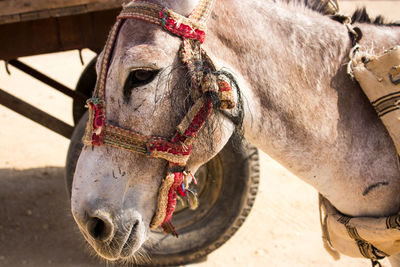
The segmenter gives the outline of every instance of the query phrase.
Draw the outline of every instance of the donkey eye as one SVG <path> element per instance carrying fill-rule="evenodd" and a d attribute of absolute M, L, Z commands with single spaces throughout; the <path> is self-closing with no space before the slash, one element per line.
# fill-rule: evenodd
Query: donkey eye
<path fill-rule="evenodd" d="M 137 87 L 145 85 L 153 81 L 156 76 L 159 72 L 160 70 L 138 69 L 137 69 L 130 72 L 125 82 L 123 90 L 123 93 L 125 101 L 129 102 L 129 100 L 132 90 L 133 89 Z"/>
<path fill-rule="evenodd" d="M 153 76 L 153 72 L 152 71 L 142 70 L 138 70 L 133 72 L 136 80 L 144 82 L 145 81 L 149 80 Z"/>
<path fill-rule="evenodd" d="M 158 74 L 159 70 L 154 70 L 138 69 L 130 72 L 125 83 L 124 90 L 127 90 L 140 86 L 150 83 L 155 77 Z"/>

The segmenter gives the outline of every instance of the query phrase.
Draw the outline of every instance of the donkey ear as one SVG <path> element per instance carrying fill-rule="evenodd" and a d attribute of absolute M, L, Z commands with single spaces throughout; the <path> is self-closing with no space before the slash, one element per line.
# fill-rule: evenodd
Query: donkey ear
<path fill-rule="evenodd" d="M 167 2 L 167 6 L 173 10 L 175 12 L 184 16 L 188 16 L 195 8 L 199 0 L 167 0 L 164 2 Z"/>

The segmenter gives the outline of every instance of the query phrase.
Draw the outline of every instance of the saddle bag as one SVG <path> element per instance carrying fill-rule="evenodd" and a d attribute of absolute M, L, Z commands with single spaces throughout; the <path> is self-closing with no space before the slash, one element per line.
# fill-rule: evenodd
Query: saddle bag
<path fill-rule="evenodd" d="M 336 260 L 340 257 L 337 251 L 351 257 L 364 257 L 376 261 L 388 256 L 396 254 L 400 252 L 400 215 L 396 215 L 385 217 L 351 217 L 341 214 L 327 199 L 320 195 L 320 211 L 324 245 L 327 250 Z"/>
<path fill-rule="evenodd" d="M 336 259 L 340 256 L 336 251 L 352 257 L 364 257 L 370 259 L 374 262 L 388 256 L 400 253 L 400 215 L 398 214 L 392 216 L 376 218 L 374 217 L 350 217 L 342 214 L 326 199 L 320 194 L 320 213 L 324 244 L 328 252 Z M 385 126 L 394 142 L 397 151 L 400 155 L 400 46 L 396 46 L 380 55 L 376 56 L 360 52 L 358 49 L 352 55 L 349 65 L 349 74 L 357 80 Z"/>
<path fill-rule="evenodd" d="M 355 54 L 350 63 L 353 75 L 359 83 L 361 87 L 373 106 L 391 136 L 396 147 L 397 152 L 400 154 L 400 46 L 397 46 L 389 50 L 385 51 L 382 55 L 376 56 L 367 55 L 359 52 Z"/>

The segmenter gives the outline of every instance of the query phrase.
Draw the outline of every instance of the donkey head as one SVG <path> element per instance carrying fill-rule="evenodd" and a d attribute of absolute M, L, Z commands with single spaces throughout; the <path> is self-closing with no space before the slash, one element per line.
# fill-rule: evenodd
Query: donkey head
<path fill-rule="evenodd" d="M 161 16 L 167 24 L 162 26 L 130 16 L 137 11 L 137 4 L 141 11 L 148 12 L 148 4 L 156 9 L 160 6 L 171 8 L 182 15 L 187 16 L 197 4 L 197 1 L 158 1 L 157 6 L 143 1 L 138 3 L 134 2 L 126 6 L 111 34 L 105 49 L 99 57 L 98 64 L 97 100 L 89 103 L 93 110 L 86 130 L 90 140 L 84 147 L 78 161 L 72 188 L 72 213 L 83 235 L 99 255 L 109 260 L 130 259 L 146 240 L 152 224 L 155 229 L 154 216 L 159 209 L 160 185 L 164 187 L 164 181 L 167 173 L 195 172 L 197 168 L 212 158 L 226 144 L 234 129 L 233 123 L 217 111 L 221 106 L 221 101 L 215 98 L 215 93 L 198 93 L 202 86 L 204 91 L 206 77 L 216 80 L 217 72 L 205 63 L 204 54 L 201 60 L 195 60 L 191 70 L 182 61 L 182 42 L 186 37 L 178 37 L 165 29 L 173 20 L 168 13 L 170 9 L 163 9 L 155 15 Z M 188 115 L 200 100 L 211 105 L 210 115 L 202 128 L 188 139 L 185 133 L 177 131 L 177 126 L 196 120 Z M 186 158 L 182 161 L 176 163 L 173 159 L 155 156 L 158 152 L 169 153 L 170 149 L 183 153 Z M 167 141 L 168 150 L 156 151 L 153 145 L 162 139 Z M 200 82 L 196 87 L 193 71 L 201 73 Z M 192 40 L 187 43 L 197 50 L 200 40 Z M 184 23 L 179 22 L 171 27 L 177 29 Z M 176 187 L 169 190 L 169 194 L 175 194 Z M 209 78 L 206 85 L 213 86 Z M 96 125 L 97 118 L 101 120 L 100 125 Z M 120 134 L 113 136 L 113 129 Z M 136 140 L 132 144 L 130 137 Z M 137 140 L 141 145 L 135 146 Z M 99 89 L 103 82 L 104 88 Z"/>

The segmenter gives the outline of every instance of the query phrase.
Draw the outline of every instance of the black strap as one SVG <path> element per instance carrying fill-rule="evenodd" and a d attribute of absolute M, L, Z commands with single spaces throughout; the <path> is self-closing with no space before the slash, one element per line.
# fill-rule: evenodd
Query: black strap
<path fill-rule="evenodd" d="M 351 17 L 340 13 L 333 14 L 335 15 L 330 16 L 330 18 L 343 24 L 347 26 L 349 35 L 351 40 L 352 46 L 353 47 L 360 41 L 363 35 L 361 29 L 358 27 L 353 27 Z"/>
<path fill-rule="evenodd" d="M 354 32 L 349 31 L 348 30 L 349 34 L 352 44 L 353 47 L 361 40 L 363 35 L 361 29 L 358 27 L 353 27 Z"/>

